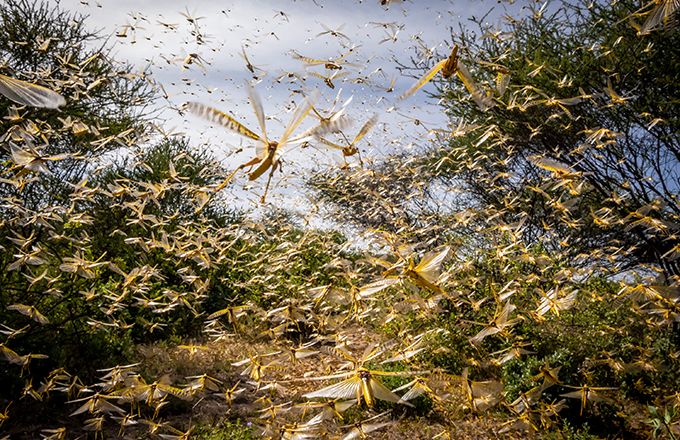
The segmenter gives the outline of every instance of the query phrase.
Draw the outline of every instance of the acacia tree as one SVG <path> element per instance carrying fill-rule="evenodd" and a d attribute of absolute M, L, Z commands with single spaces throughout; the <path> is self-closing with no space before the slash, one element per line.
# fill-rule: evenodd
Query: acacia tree
<path fill-rule="evenodd" d="M 526 220 L 525 236 L 528 241 L 542 240 L 557 248 L 570 247 L 573 254 L 621 251 L 620 269 L 650 264 L 663 268 L 668 274 L 676 273 L 673 262 L 677 259 L 680 175 L 679 97 L 680 35 L 675 28 L 639 35 L 637 30 L 644 17 L 635 14 L 640 6 L 638 1 L 562 3 L 549 13 L 536 11 L 525 19 L 509 21 L 504 29 L 497 30 L 478 21 L 476 30 L 464 28 L 453 34 L 453 43 L 460 45 L 463 58 L 471 65 L 481 92 L 493 97 L 494 105 L 489 109 L 480 108 L 460 83 L 439 81 L 437 95 L 442 98 L 446 112 L 455 124 L 463 121 L 480 127 L 448 139 L 424 161 L 445 181 L 462 186 L 473 205 L 496 209 L 507 221 Z M 507 91 L 495 86 L 494 81 L 505 82 L 509 76 Z"/>
<path fill-rule="evenodd" d="M 455 75 L 448 80 L 435 76 L 436 97 L 450 120 L 449 129 L 439 130 L 438 146 L 412 158 L 395 158 L 362 173 L 323 173 L 312 180 L 320 200 L 340 206 L 342 219 L 349 217 L 366 227 L 375 228 L 386 222 L 399 228 L 437 221 L 444 230 L 454 225 L 466 236 L 490 218 L 509 224 L 521 224 L 524 241 L 572 257 L 589 254 L 583 265 L 617 271 L 648 265 L 671 274 L 676 273 L 675 262 L 680 244 L 677 239 L 680 143 L 678 124 L 679 34 L 674 28 L 639 35 L 637 30 L 646 17 L 639 1 L 564 2 L 531 12 L 525 18 L 510 18 L 498 29 L 482 20 L 452 32 L 452 43 L 458 45 L 461 61 L 469 66 L 478 89 L 476 98 Z M 401 67 L 415 78 L 423 73 L 423 67 Z M 478 223 L 461 214 L 467 209 L 476 209 Z"/>
<path fill-rule="evenodd" d="M 0 100 L 0 112 L 7 117 L 0 121 L 2 173 L 17 176 L 10 169 L 21 172 L 22 164 L 12 160 L 10 141 L 20 150 L 32 149 L 41 156 L 65 155 L 59 160 L 46 162 L 45 167 L 50 173 L 43 173 L 40 179 L 30 176 L 7 181 L 0 188 L 0 194 L 20 197 L 31 209 L 64 202 L 65 182 L 76 182 L 86 176 L 91 160 L 114 150 L 131 145 L 143 131 L 144 115 L 148 113 L 154 92 L 144 72 L 137 73 L 133 67 L 114 60 L 111 55 L 111 46 L 105 38 L 87 28 L 85 24 L 86 17 L 61 10 L 58 6 L 26 0 L 0 2 L 0 56 L 3 72 L 13 77 L 42 85 L 61 93 L 66 99 L 66 104 L 59 111 L 21 107 L 6 99 Z"/>
<path fill-rule="evenodd" d="M 386 229 L 411 243 L 429 245 L 434 240 L 455 238 L 465 245 L 456 248 L 446 290 L 454 300 L 443 305 L 429 325 L 443 325 L 452 335 L 443 345 L 449 351 L 463 354 L 478 337 L 466 325 L 495 318 L 505 307 L 517 309 L 504 318 L 517 317 L 520 323 L 504 336 L 474 345 L 473 362 L 461 358 L 434 362 L 457 372 L 466 364 L 472 373 L 494 375 L 487 357 L 507 348 L 511 340 L 532 352 L 499 367 L 506 389 L 506 399 L 510 403 L 519 390 L 529 393 L 536 384 L 522 379 L 536 374 L 536 365 L 560 365 L 560 379 L 571 386 L 546 393 L 554 403 L 579 384 L 617 388 L 621 399 L 649 405 L 675 406 L 659 397 L 677 392 L 678 380 L 665 372 L 676 371 L 675 358 L 667 353 L 677 350 L 677 336 L 667 326 L 679 318 L 677 275 L 680 173 L 678 112 L 679 38 L 677 28 L 658 29 L 642 36 L 637 33 L 650 8 L 640 9 L 642 1 L 555 2 L 522 18 L 508 18 L 499 30 L 485 23 L 485 18 L 451 33 L 463 64 L 468 66 L 475 84 L 464 84 L 454 75 L 449 80 L 435 76 L 436 97 L 451 124 L 438 132 L 437 146 L 409 158 L 396 157 L 357 173 L 337 172 L 318 174 L 311 182 L 320 200 L 340 208 L 333 215 L 367 228 Z M 604 411 L 587 423 L 604 433 L 616 429 L 616 418 Z M 571 423 L 582 424 L 585 420 L 576 404 L 563 414 Z M 428 69 L 415 63 L 403 69 L 418 78 Z M 545 313 L 547 303 L 558 312 L 552 317 Z M 633 368 L 645 362 L 649 375 Z M 640 279 L 648 273 L 666 275 Z M 617 359 L 607 367 L 603 359 Z"/>
<path fill-rule="evenodd" d="M 58 5 L 28 0 L 0 1 L 0 57 L 3 74 L 50 88 L 64 96 L 67 104 L 56 110 L 22 107 L 4 98 L 0 99 L 0 215 L 0 321 L 5 329 L 25 329 L 17 335 L 3 339 L 3 363 L 0 370 L 6 393 L 11 393 L 17 384 L 18 363 L 29 361 L 8 350 L 17 350 L 20 355 L 30 352 L 49 354 L 51 365 L 64 365 L 79 358 L 72 353 L 85 350 L 106 357 L 121 354 L 120 340 L 103 332 L 87 332 L 86 323 L 98 305 L 84 300 L 81 289 L 85 285 L 76 277 L 70 278 L 62 273 L 78 255 L 88 260 L 88 237 L 81 226 L 90 222 L 90 217 L 79 211 L 78 200 L 93 190 L 86 182 L 105 154 L 134 145 L 145 130 L 145 116 L 154 97 L 153 88 L 143 73 L 136 73 L 134 67 L 117 62 L 111 55 L 111 46 L 105 38 L 87 29 L 84 16 L 62 11 Z M 25 314 L 35 310 L 45 314 L 27 318 Z"/>

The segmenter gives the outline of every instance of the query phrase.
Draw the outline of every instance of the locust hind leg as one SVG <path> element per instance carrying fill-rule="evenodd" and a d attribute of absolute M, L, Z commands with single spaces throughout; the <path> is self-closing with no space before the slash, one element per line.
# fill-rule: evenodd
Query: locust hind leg
<path fill-rule="evenodd" d="M 215 192 L 218 192 L 226 187 L 239 171 L 247 167 L 251 167 L 260 162 L 261 158 L 255 157 L 249 161 L 240 165 L 231 173 L 227 176 L 223 182 L 215 188 Z"/>
<path fill-rule="evenodd" d="M 281 162 L 277 160 L 272 166 L 269 174 L 264 193 L 259 201 L 263 204 L 265 203 L 268 192 L 272 178 L 274 173 L 280 166 Z"/>

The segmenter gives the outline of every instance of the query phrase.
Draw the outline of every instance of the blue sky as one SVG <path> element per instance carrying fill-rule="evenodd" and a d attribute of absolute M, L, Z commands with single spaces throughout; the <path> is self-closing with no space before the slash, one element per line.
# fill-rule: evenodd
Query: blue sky
<path fill-rule="evenodd" d="M 175 110 L 186 101 L 198 101 L 228 112 L 255 131 L 259 130 L 243 84 L 251 80 L 262 99 L 270 139 L 280 135 L 292 109 L 302 98 L 299 90 L 321 92 L 316 106 L 326 109 L 341 88 L 340 102 L 354 96 L 347 112 L 356 123 L 346 131 L 350 138 L 373 113 L 379 113 L 380 122 L 361 144 L 361 149 L 369 162 L 394 152 L 406 151 L 429 142 L 426 130 L 414 124 L 413 117 L 425 123 L 428 128 L 443 127 L 446 122 L 436 102 L 431 102 L 422 91 L 403 103 L 396 98 L 415 81 L 398 73 L 396 60 L 405 64 L 420 56 L 417 47 L 435 50 L 437 60 L 448 55 L 451 30 L 474 15 L 482 15 L 494 8 L 488 19 L 497 24 L 510 7 L 515 13 L 522 5 L 493 1 L 427 1 L 417 0 L 393 2 L 381 7 L 379 0 L 265 0 L 241 1 L 61 0 L 62 8 L 90 15 L 89 24 L 114 39 L 116 57 L 142 68 L 149 65 L 154 77 L 169 95 L 167 101 L 161 103 L 164 129 L 186 134 L 195 145 L 211 149 L 231 168 L 252 158 L 254 151 L 251 142 L 192 116 L 182 116 Z M 321 167 L 337 166 L 343 162 L 339 153 L 320 149 L 291 150 L 286 156 L 286 176 L 276 178 L 271 201 L 281 196 L 289 203 L 299 192 L 299 179 L 289 177 Z M 345 66 L 346 77 L 332 81 L 336 89 L 331 89 L 311 72 L 332 74 L 321 66 L 308 68 L 291 56 L 291 49 L 311 58 L 335 58 L 353 48 L 346 59 L 357 66 Z M 255 206 L 264 183 L 255 182 L 250 190 L 247 179 L 240 177 L 231 192 Z M 243 46 L 253 65 L 262 69 L 254 80 L 240 54 Z M 190 53 L 198 56 L 203 65 L 184 63 Z M 344 35 L 319 34 L 329 29 Z M 394 78 L 393 92 L 386 91 Z M 289 73 L 296 73 L 298 78 L 288 78 Z M 233 154 L 239 147 L 244 147 L 241 153 Z M 311 117 L 303 127 L 312 125 Z"/>

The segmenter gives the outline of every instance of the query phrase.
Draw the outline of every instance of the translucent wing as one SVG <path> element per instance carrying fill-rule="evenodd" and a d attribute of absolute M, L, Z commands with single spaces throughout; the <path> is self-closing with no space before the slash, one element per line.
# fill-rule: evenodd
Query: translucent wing
<path fill-rule="evenodd" d="M 248 364 L 248 363 L 252 362 L 252 360 L 251 358 L 247 358 L 242 360 L 231 364 L 232 366 L 239 367 Z"/>
<path fill-rule="evenodd" d="M 529 157 L 530 161 L 535 165 L 545 170 L 552 172 L 556 174 L 575 174 L 575 171 L 568 166 L 557 161 L 547 158 L 535 155 Z"/>
<path fill-rule="evenodd" d="M 383 279 L 374 282 L 362 287 L 359 292 L 360 297 L 367 297 L 379 292 L 399 282 L 399 278 L 395 277 L 391 277 Z"/>
<path fill-rule="evenodd" d="M 517 307 L 509 302 L 507 302 L 496 320 L 497 325 L 500 327 L 510 325 L 510 322 L 508 320 L 509 316 Z"/>
<path fill-rule="evenodd" d="M 424 394 L 429 393 L 433 393 L 426 384 L 420 381 L 416 381 L 413 385 L 408 392 L 407 392 L 402 396 L 402 400 L 405 401 L 412 400 Z M 430 394 L 433 395 L 435 394 Z"/>
<path fill-rule="evenodd" d="M 302 104 L 298 106 L 291 120 L 283 134 L 279 142 L 279 145 L 282 145 L 286 143 L 296 128 L 297 128 L 310 112 L 313 106 L 313 102 L 315 98 L 315 94 L 310 97 L 306 97 Z"/>
<path fill-rule="evenodd" d="M 465 367 L 462 372 L 461 377 L 460 375 L 462 389 L 463 393 L 467 399 L 471 401 L 473 397 L 472 394 L 472 390 L 470 386 L 470 382 L 468 379 L 468 369 L 469 368 Z"/>
<path fill-rule="evenodd" d="M 544 296 L 536 309 L 536 313 L 540 316 L 547 314 L 552 308 L 555 303 L 557 295 L 557 291 L 553 290 Z"/>
<path fill-rule="evenodd" d="M 32 149 L 23 149 L 11 142 L 9 142 L 12 158 L 17 165 L 22 166 L 37 171 L 37 168 L 43 168 L 44 161 L 56 161 L 65 159 L 71 156 L 70 154 L 66 153 L 50 156 L 43 156 L 38 152 Z"/>
<path fill-rule="evenodd" d="M 394 424 L 394 421 L 387 421 L 389 422 L 373 423 L 366 423 L 362 424 L 358 427 L 353 428 L 349 433 L 342 438 L 342 440 L 352 440 L 360 438 L 368 438 L 366 434 L 383 428 Z"/>
<path fill-rule="evenodd" d="M 186 110 L 206 119 L 210 122 L 221 125 L 241 135 L 258 141 L 262 141 L 259 135 L 258 135 L 237 121 L 229 115 L 223 112 L 208 106 L 194 102 L 190 102 L 185 105 Z"/>
<path fill-rule="evenodd" d="M 345 149 L 344 148 L 344 147 L 327 140 L 327 139 L 320 137 L 316 139 L 324 145 L 334 149 L 341 150 Z"/>
<path fill-rule="evenodd" d="M 458 68 L 457 72 L 460 79 L 463 83 L 467 90 L 472 94 L 479 94 L 479 90 L 470 73 L 466 66 L 462 62 L 458 61 Z"/>
<path fill-rule="evenodd" d="M 340 413 L 344 412 L 352 406 L 356 404 L 358 402 L 355 400 L 350 400 L 346 401 L 336 402 L 334 405 L 336 410 Z"/>
<path fill-rule="evenodd" d="M 356 398 L 361 386 L 361 380 L 357 375 L 335 384 L 310 393 L 304 394 L 303 397 L 308 398 L 318 398 L 322 397 L 344 399 L 349 399 Z"/>
<path fill-rule="evenodd" d="M 486 395 L 486 396 L 474 398 L 474 405 L 477 411 L 484 411 L 489 408 L 494 406 L 500 401 L 500 397 L 497 395 Z"/>
<path fill-rule="evenodd" d="M 403 391 L 403 390 L 408 388 L 412 388 L 422 381 L 422 379 L 417 377 L 415 379 L 399 387 L 394 389 L 393 391 Z"/>
<path fill-rule="evenodd" d="M 409 89 L 400 96 L 400 99 L 404 99 L 411 96 L 419 89 L 427 83 L 443 68 L 447 61 L 448 60 L 442 60 L 436 64 L 415 84 Z"/>
<path fill-rule="evenodd" d="M 265 117 L 261 101 L 259 97 L 254 89 L 250 83 L 247 83 L 247 89 L 250 101 L 256 115 L 261 130 L 262 136 L 262 140 L 265 145 L 268 144 L 266 130 Z"/>
<path fill-rule="evenodd" d="M 504 388 L 502 382 L 496 381 L 491 380 L 489 381 L 472 381 L 471 385 L 472 393 L 475 398 L 480 397 L 484 397 L 486 396 L 500 394 Z"/>
<path fill-rule="evenodd" d="M 375 398 L 395 403 L 405 404 L 406 405 L 411 406 L 410 404 L 404 401 L 397 395 L 391 391 L 378 381 L 372 378 L 370 380 L 370 386 L 372 391 Z"/>
<path fill-rule="evenodd" d="M 341 131 L 349 127 L 352 123 L 351 119 L 344 115 L 345 108 L 344 107 L 337 111 L 329 118 L 324 118 L 319 114 L 313 106 L 312 109 L 320 120 L 319 124 L 305 131 L 296 138 L 302 138 L 311 136 L 318 140 L 324 135 Z"/>
<path fill-rule="evenodd" d="M 424 257 L 414 269 L 417 273 L 428 281 L 432 283 L 436 282 L 439 274 L 438 274 L 441 264 L 448 254 L 450 248 L 446 247 L 442 251 Z"/>
<path fill-rule="evenodd" d="M 422 386 L 416 385 L 403 395 L 402 400 L 406 401 L 415 399 L 416 398 L 424 394 L 425 390 Z"/>
<path fill-rule="evenodd" d="M 375 114 L 371 116 L 361 128 L 358 133 L 355 137 L 351 144 L 353 145 L 360 141 L 373 127 L 377 122 L 379 115 Z"/>
<path fill-rule="evenodd" d="M 36 155 L 28 151 L 22 149 L 18 147 L 13 143 L 10 142 L 10 150 L 13 160 L 17 165 L 26 167 L 30 165 L 37 157 Z"/>
<path fill-rule="evenodd" d="M 472 381 L 471 385 L 469 398 L 471 399 L 475 409 L 478 411 L 483 411 L 497 404 L 500 400 L 500 395 L 503 390 L 503 384 L 497 381 L 480 381 L 482 382 Z"/>
<path fill-rule="evenodd" d="M 9 99 L 19 104 L 28 106 L 50 108 L 55 109 L 65 104 L 66 102 L 63 96 L 47 88 L 31 83 L 19 80 L 0 74 L 0 93 Z"/>
<path fill-rule="evenodd" d="M 485 328 L 476 335 L 468 339 L 473 345 L 477 345 L 481 343 L 486 337 L 499 333 L 501 329 L 494 325 Z"/>
<path fill-rule="evenodd" d="M 377 343 L 372 343 L 367 346 L 362 355 L 360 359 L 361 359 L 362 364 L 368 362 L 381 355 L 382 355 L 383 351 L 379 347 Z"/>
<path fill-rule="evenodd" d="M 578 290 L 574 290 L 569 293 L 565 297 L 558 300 L 557 303 L 557 308 L 561 310 L 567 310 L 572 307 L 577 298 Z"/>
<path fill-rule="evenodd" d="M 582 390 L 579 390 L 575 391 L 562 394 L 559 395 L 562 397 L 578 399 L 582 399 L 583 395 L 584 397 L 584 393 Z"/>
<path fill-rule="evenodd" d="M 296 359 L 306 359 L 304 358 L 310 357 L 320 352 L 316 350 L 297 350 L 294 355 Z"/>
<path fill-rule="evenodd" d="M 110 403 L 103 399 L 99 399 L 97 402 L 96 408 L 101 411 L 105 413 L 112 413 L 125 414 L 126 412 L 125 410 L 117 406 Z"/>
<path fill-rule="evenodd" d="M 48 324 L 49 320 L 41 313 L 34 307 L 22 304 L 14 304 L 7 306 L 7 309 L 10 310 L 16 311 L 24 315 L 41 324 Z"/>
<path fill-rule="evenodd" d="M 8 347 L 3 344 L 0 344 L 0 354 L 2 354 L 7 361 L 14 364 L 19 364 L 19 366 L 22 362 L 22 358 L 18 354 Z"/>
<path fill-rule="evenodd" d="M 486 110 L 491 107 L 491 103 L 489 98 L 483 94 L 481 90 L 474 81 L 470 73 L 466 67 L 462 62 L 458 61 L 458 68 L 456 72 L 473 99 L 482 110 Z"/>
<path fill-rule="evenodd" d="M 423 347 L 411 350 L 406 350 L 393 357 L 392 357 L 381 362 L 382 365 L 387 363 L 403 361 L 411 358 L 415 356 L 427 348 Z"/>
<path fill-rule="evenodd" d="M 81 414 L 89 410 L 91 405 L 89 401 L 83 404 L 83 405 L 70 414 L 70 416 L 74 416 L 80 414 Z"/>
<path fill-rule="evenodd" d="M 658 25 L 662 23 L 664 27 L 670 27 L 675 24 L 674 14 L 680 9 L 680 0 L 661 0 L 655 8 L 651 12 L 638 32 L 640 35 L 644 35 L 657 28 Z"/>
<path fill-rule="evenodd" d="M 577 297 L 577 290 L 574 290 L 562 298 L 559 298 L 559 290 L 553 289 L 544 296 L 539 305 L 536 312 L 540 317 L 552 310 L 558 317 L 560 311 L 569 309 L 574 303 Z"/>

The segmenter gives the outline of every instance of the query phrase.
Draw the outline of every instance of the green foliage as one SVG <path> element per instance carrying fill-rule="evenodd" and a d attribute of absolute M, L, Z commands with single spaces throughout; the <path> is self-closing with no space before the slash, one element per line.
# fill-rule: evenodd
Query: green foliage
<path fill-rule="evenodd" d="M 238 420 L 234 421 L 224 421 L 218 426 L 200 425 L 192 431 L 192 438 L 203 440 L 249 440 L 257 438 L 254 434 L 249 424 L 247 425 Z"/>
<path fill-rule="evenodd" d="M 25 179 L 19 190 L 9 185 L 0 186 L 0 194 L 18 196 L 27 207 L 37 209 L 47 206 L 67 203 L 70 189 L 66 182 L 78 182 L 88 174 L 89 160 L 98 158 L 118 148 L 131 145 L 144 130 L 145 114 L 155 95 L 143 72 L 136 73 L 132 66 L 119 63 L 112 57 L 111 50 L 103 37 L 88 29 L 83 16 L 67 12 L 48 3 L 20 0 L 0 2 L 0 54 L 5 68 L 10 76 L 44 85 L 61 93 L 68 102 L 58 112 L 31 108 L 21 111 L 21 117 L 3 118 L 0 124 L 4 142 L 12 140 L 20 149 L 33 148 L 45 155 L 68 154 L 59 160 L 47 162 L 46 167 L 51 173 L 40 179 Z M 11 166 L 7 148 L 0 149 L 0 169 L 4 175 Z M 4 98 L 0 102 L 0 113 L 13 114 L 14 103 Z M 5 207 L 2 215 L 8 215 Z"/>
<path fill-rule="evenodd" d="M 524 236 L 528 240 L 540 240 L 546 245 L 556 246 L 560 240 L 568 242 L 571 255 L 600 250 L 609 245 L 633 249 L 621 259 L 629 267 L 642 263 L 669 264 L 668 260 L 659 258 L 675 246 L 674 235 L 636 221 L 648 217 L 662 222 L 673 221 L 677 217 L 678 167 L 678 91 L 679 33 L 675 30 L 638 36 L 630 14 L 640 6 L 638 1 L 565 2 L 522 19 L 510 21 L 499 38 L 489 24 L 478 22 L 478 29 L 465 28 L 453 35 L 453 42 L 461 46 L 463 60 L 472 65 L 475 79 L 494 96 L 494 107 L 487 111 L 481 110 L 458 81 L 440 83 L 439 94 L 453 125 L 463 121 L 479 127 L 450 140 L 424 158 L 423 164 L 450 184 L 463 185 L 469 205 L 496 209 L 508 223 L 525 218 Z M 548 159 L 565 165 L 575 173 L 568 192 L 562 185 L 551 185 L 544 170 L 532 158 Z M 494 91 L 495 76 L 501 70 L 509 72 L 510 84 L 503 97 Z M 611 219 L 603 225 L 596 217 L 600 209 L 606 209 Z M 567 210 L 555 208 L 558 200 L 567 206 Z"/>
<path fill-rule="evenodd" d="M 663 408 L 663 413 L 659 413 L 659 408 L 651 405 L 647 407 L 650 417 L 647 422 L 653 428 L 652 435 L 653 438 L 666 438 L 666 436 L 672 440 L 677 439 L 676 431 L 677 426 L 680 420 L 678 420 L 677 407 L 667 407 Z"/>
<path fill-rule="evenodd" d="M 559 431 L 545 433 L 539 438 L 547 440 L 559 439 L 562 440 L 597 440 L 604 437 L 598 436 L 589 432 L 589 428 L 587 424 L 577 427 L 572 426 L 566 421 L 563 426 Z"/>

